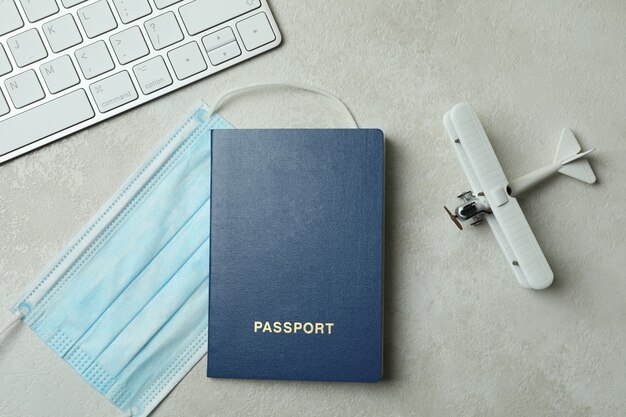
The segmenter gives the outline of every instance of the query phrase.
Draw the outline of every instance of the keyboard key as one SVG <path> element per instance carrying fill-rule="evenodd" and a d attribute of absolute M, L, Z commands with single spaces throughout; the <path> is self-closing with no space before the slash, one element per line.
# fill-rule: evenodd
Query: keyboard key
<path fill-rule="evenodd" d="M 183 34 L 180 28 L 173 12 L 168 12 L 149 20 L 144 23 L 145 27 L 154 49 L 159 50 L 169 46 L 182 40 L 183 38 Z"/>
<path fill-rule="evenodd" d="M 148 1 L 149 0 L 114 0 L 114 4 L 122 21 L 122 22 L 126 24 L 145 16 L 151 13 L 152 10 Z"/>
<path fill-rule="evenodd" d="M 174 4 L 175 4 L 181 1 L 182 0 L 155 0 L 155 4 L 158 9 L 162 9 Z"/>
<path fill-rule="evenodd" d="M 24 24 L 16 5 L 13 0 L 0 0 L 0 36 L 22 27 Z"/>
<path fill-rule="evenodd" d="M 231 19 L 242 15 L 261 6 L 260 0 L 195 0 L 180 7 L 179 11 L 184 24 L 189 34 L 194 35 L 214 27 Z"/>
<path fill-rule="evenodd" d="M 104 41 L 98 41 L 75 51 L 75 55 L 83 74 L 86 79 L 90 79 L 100 75 L 113 69 L 115 66 Z"/>
<path fill-rule="evenodd" d="M 251 51 L 269 43 L 270 43 L 276 39 L 275 35 L 265 13 L 259 13 L 240 22 L 236 25 L 245 47 L 249 51 Z"/>
<path fill-rule="evenodd" d="M 236 41 L 235 41 L 208 52 L 209 58 L 212 65 L 216 66 L 223 63 L 228 61 L 236 57 L 241 55 L 241 51 Z"/>
<path fill-rule="evenodd" d="M 35 22 L 59 12 L 58 6 L 55 0 L 20 0 L 27 18 L 31 23 Z"/>
<path fill-rule="evenodd" d="M 226 27 L 222 29 L 205 36 L 202 39 L 203 44 L 207 52 L 211 51 L 227 44 L 236 40 L 233 32 L 230 27 Z"/>
<path fill-rule="evenodd" d="M 64 55 L 40 66 L 40 71 L 47 86 L 50 93 L 54 94 L 78 84 L 80 80 L 73 63 L 71 59 L 68 55 Z"/>
<path fill-rule="evenodd" d="M 171 63 L 177 78 L 181 80 L 185 79 L 207 69 L 207 66 L 197 42 L 191 42 L 187 44 L 168 52 L 168 57 Z"/>
<path fill-rule="evenodd" d="M 138 96 L 131 79 L 127 71 L 123 71 L 90 85 L 90 89 L 97 106 L 101 113 L 105 113 L 137 99 Z"/>
<path fill-rule="evenodd" d="M 0 91 L 0 117 L 9 113 L 10 109 L 6 100 L 1 90 Z"/>
<path fill-rule="evenodd" d="M 82 41 L 82 37 L 72 15 L 68 14 L 44 24 L 42 29 L 48 41 L 53 52 L 57 53 L 76 45 Z"/>
<path fill-rule="evenodd" d="M 112 45 L 119 62 L 123 65 L 133 61 L 142 57 L 148 55 L 149 51 L 140 29 L 138 26 L 134 26 L 128 29 L 111 36 L 110 41 Z"/>
<path fill-rule="evenodd" d="M 78 14 L 81 22 L 88 38 L 93 38 L 116 28 L 117 24 L 114 16 L 106 0 L 100 0 L 78 10 Z"/>
<path fill-rule="evenodd" d="M 172 84 L 172 79 L 166 65 L 164 60 L 160 55 L 132 68 L 143 94 L 149 94 L 166 87 Z"/>
<path fill-rule="evenodd" d="M 14 105 L 17 109 L 21 108 L 44 98 L 45 94 L 34 70 L 29 70 L 5 80 L 5 86 Z"/>
<path fill-rule="evenodd" d="M 265 1 L 256 0 L 0 0 L 0 164 L 52 141 L 89 126 L 195 81 L 273 47 L 280 35 Z M 250 17 L 260 14 L 265 18 L 264 24 L 270 32 L 261 34 L 259 28 L 252 28 L 249 34 L 245 33 L 246 25 L 256 21 Z M 264 45 L 264 36 L 275 41 Z M 258 48 L 248 53 L 246 48 Z"/>
<path fill-rule="evenodd" d="M 35 29 L 31 29 L 8 39 L 7 43 L 15 60 L 18 67 L 23 67 L 47 57 L 47 53 L 42 40 L 37 30 Z"/>
<path fill-rule="evenodd" d="M 80 89 L 21 113 L 0 123 L 0 156 L 54 134 L 91 118 L 95 115 L 84 89 Z"/>
<path fill-rule="evenodd" d="M 64 7 L 69 8 L 77 5 L 82 3 L 86 1 L 87 0 L 61 0 L 61 1 L 64 6 Z"/>
<path fill-rule="evenodd" d="M 219 65 L 236 57 L 241 55 L 241 51 L 235 37 L 234 33 L 230 27 L 226 27 L 201 38 L 210 61 L 213 66 Z"/>
<path fill-rule="evenodd" d="M 12 70 L 12 67 L 5 50 L 3 46 L 0 43 L 0 76 L 4 75 L 8 73 Z"/>

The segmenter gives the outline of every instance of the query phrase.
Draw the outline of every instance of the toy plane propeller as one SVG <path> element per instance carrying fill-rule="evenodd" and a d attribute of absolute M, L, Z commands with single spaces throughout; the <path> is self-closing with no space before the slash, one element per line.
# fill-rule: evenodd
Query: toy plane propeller
<path fill-rule="evenodd" d="M 473 107 L 466 103 L 459 103 L 445 114 L 443 121 L 448 135 L 469 181 L 471 190 L 458 196 L 463 201 L 453 212 L 444 207 L 448 215 L 458 228 L 463 230 L 462 222 L 468 221 L 475 225 L 487 220 L 519 283 L 523 288 L 546 289 L 553 281 L 553 273 L 516 199 L 517 196 L 557 172 L 590 184 L 596 181 L 595 175 L 586 157 L 595 149 L 583 152 L 572 131 L 567 128 L 563 130 L 555 158 L 552 164 L 512 181 L 508 181 Z"/>

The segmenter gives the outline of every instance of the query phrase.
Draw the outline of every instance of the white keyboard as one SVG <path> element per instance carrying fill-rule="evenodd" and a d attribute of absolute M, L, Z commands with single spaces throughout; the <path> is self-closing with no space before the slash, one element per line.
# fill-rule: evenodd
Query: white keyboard
<path fill-rule="evenodd" d="M 0 0 L 0 163 L 11 159 L 198 80 L 274 48 L 280 44 L 282 38 L 266 0 Z"/>

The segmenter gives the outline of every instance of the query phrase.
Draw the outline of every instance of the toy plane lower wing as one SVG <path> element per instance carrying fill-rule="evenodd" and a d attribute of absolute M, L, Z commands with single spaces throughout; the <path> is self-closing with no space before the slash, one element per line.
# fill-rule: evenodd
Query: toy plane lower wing
<path fill-rule="evenodd" d="M 482 198 L 486 201 L 477 204 L 484 204 L 485 216 L 520 285 L 526 288 L 541 289 L 546 288 L 553 282 L 553 273 L 516 199 L 508 194 L 507 188 L 509 183 L 481 124 L 472 106 L 466 103 L 459 103 L 444 116 L 444 124 L 451 142 L 457 153 L 463 169 L 467 176 L 475 199 Z"/>

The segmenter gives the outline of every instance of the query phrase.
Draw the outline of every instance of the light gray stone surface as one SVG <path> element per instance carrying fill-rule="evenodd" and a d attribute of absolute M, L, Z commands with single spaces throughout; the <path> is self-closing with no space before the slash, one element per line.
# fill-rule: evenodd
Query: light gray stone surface
<path fill-rule="evenodd" d="M 159 416 L 466 416 L 626 416 L 626 110 L 626 3 L 619 0 L 585 1 L 409 1 L 315 1 L 273 0 L 271 4 L 284 33 L 285 43 L 275 51 L 9 163 L 0 168 L 0 321 L 10 318 L 5 310 L 168 132 L 201 97 L 210 102 L 226 89 L 261 81 L 302 81 L 334 91 L 349 103 L 363 126 L 383 128 L 387 136 L 386 329 L 384 382 L 372 385 L 260 381 L 210 380 L 205 377 L 206 359 L 201 361 L 153 414 Z M 514 177 L 552 161 L 561 127 L 571 126 L 584 147 L 599 147 L 591 161 L 600 181 L 592 187 L 564 177 L 553 180 L 523 198 L 520 203 L 557 277 L 553 287 L 540 293 L 519 288 L 487 226 L 460 233 L 444 214 L 442 206 L 469 187 L 444 134 L 441 119 L 445 111 L 460 100 L 474 103 L 507 175 Z M 91 388 L 26 328 L 20 325 L 0 345 L 0 416 L 114 416 L 119 411 Z M 229 102 L 221 113 L 238 127 L 343 126 L 346 120 L 323 99 L 284 90 L 246 96 Z"/>

